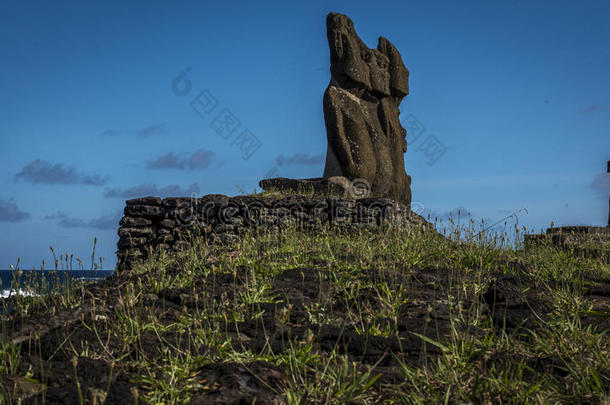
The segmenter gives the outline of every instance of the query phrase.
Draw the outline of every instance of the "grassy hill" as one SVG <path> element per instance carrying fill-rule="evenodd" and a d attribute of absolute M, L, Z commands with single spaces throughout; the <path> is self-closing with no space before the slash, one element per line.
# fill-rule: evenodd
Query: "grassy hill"
<path fill-rule="evenodd" d="M 179 255 L 160 251 L 145 262 L 97 284 L 77 285 L 62 293 L 39 297 L 18 297 L 4 301 L 5 311 L 1 317 L 0 394 L 3 403 L 246 403 L 267 404 L 328 403 L 610 403 L 610 265 L 602 259 L 583 254 L 581 249 L 561 249 L 543 240 L 527 249 L 509 242 L 508 234 L 478 234 L 469 226 L 444 236 L 420 229 L 380 229 L 375 231 L 306 233 L 290 228 L 279 234 L 247 235 L 234 246 L 208 245 L 195 241 Z M 516 229 L 513 236 L 519 241 L 522 230 Z"/>

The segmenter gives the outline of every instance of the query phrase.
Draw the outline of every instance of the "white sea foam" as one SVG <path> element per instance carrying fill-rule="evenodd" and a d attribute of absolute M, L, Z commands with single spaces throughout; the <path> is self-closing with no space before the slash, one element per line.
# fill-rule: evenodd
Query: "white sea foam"
<path fill-rule="evenodd" d="M 0 298 L 6 298 L 10 296 L 18 296 L 16 295 L 25 296 L 37 296 L 38 294 L 33 293 L 29 291 L 21 289 L 17 290 L 13 289 L 3 289 L 0 293 Z"/>

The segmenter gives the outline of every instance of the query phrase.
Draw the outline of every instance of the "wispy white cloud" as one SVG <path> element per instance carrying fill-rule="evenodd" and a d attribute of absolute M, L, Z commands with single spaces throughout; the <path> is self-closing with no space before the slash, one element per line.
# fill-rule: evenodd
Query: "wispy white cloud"
<path fill-rule="evenodd" d="M 135 130 L 122 129 L 112 128 L 100 132 L 99 136 L 109 137 L 134 134 L 140 137 L 165 136 L 169 134 L 168 126 L 164 123 L 160 123 L 149 126 Z"/>
<path fill-rule="evenodd" d="M 57 220 L 59 226 L 65 228 L 91 228 L 105 230 L 117 229 L 119 225 L 119 222 L 122 216 L 122 211 L 118 211 L 112 215 L 102 215 L 99 217 L 87 221 L 77 218 L 72 217 L 68 214 L 59 210 L 58 212 L 44 216 L 43 219 L 48 220 Z"/>
<path fill-rule="evenodd" d="M 25 220 L 29 218 L 30 214 L 26 212 L 21 211 L 13 199 L 4 199 L 0 197 L 0 222 L 20 222 Z"/>
<path fill-rule="evenodd" d="M 582 109 L 581 110 L 581 114 L 585 114 L 604 111 L 610 110 L 610 104 L 602 104 L 594 103 Z"/>
<path fill-rule="evenodd" d="M 24 167 L 15 177 L 17 180 L 22 179 L 31 183 L 50 184 L 79 184 L 100 186 L 105 184 L 108 180 L 108 176 L 94 175 L 89 175 L 81 173 L 73 167 L 67 166 L 60 163 L 53 164 L 47 161 L 39 159 L 35 159 Z"/>
<path fill-rule="evenodd" d="M 158 124 L 143 128 L 137 131 L 137 135 L 140 137 L 161 136 L 166 136 L 169 132 L 167 126 L 163 123 L 159 124 Z"/>
<path fill-rule="evenodd" d="M 215 152 L 203 149 L 199 149 L 192 153 L 167 153 L 147 162 L 147 167 L 151 169 L 204 169 L 209 167 L 213 162 L 215 155 Z"/>
<path fill-rule="evenodd" d="M 102 136 L 117 136 L 123 134 L 130 132 L 129 131 L 117 129 L 108 129 L 103 131 L 99 134 Z"/>
<path fill-rule="evenodd" d="M 607 198 L 610 193 L 610 173 L 600 173 L 595 176 L 590 186 L 594 189 L 597 194 L 602 197 Z"/>

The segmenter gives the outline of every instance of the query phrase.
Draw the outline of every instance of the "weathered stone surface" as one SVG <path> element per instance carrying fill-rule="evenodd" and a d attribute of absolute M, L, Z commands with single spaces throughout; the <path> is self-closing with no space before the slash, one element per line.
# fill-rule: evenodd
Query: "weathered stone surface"
<path fill-rule="evenodd" d="M 149 196 L 148 197 L 144 197 L 127 200 L 126 203 L 128 205 L 141 205 L 160 206 L 162 202 L 162 201 L 159 197 Z"/>
<path fill-rule="evenodd" d="M 331 69 L 331 81 L 324 95 L 323 103 L 328 145 L 324 177 L 343 176 L 351 180 L 362 179 L 369 183 L 372 196 L 391 198 L 408 206 L 411 202 L 410 179 L 404 168 L 404 154 L 407 148 L 406 131 L 400 124 L 398 108 L 402 100 L 408 93 L 408 72 L 398 51 L 387 39 L 380 36 L 377 49 L 369 49 L 358 36 L 351 21 L 347 16 L 331 12 L 327 18 L 327 33 L 330 50 Z"/>
<path fill-rule="evenodd" d="M 124 227 L 120 227 L 118 233 L 121 238 L 126 237 L 124 238 L 134 237 L 149 236 L 154 234 L 154 230 L 149 227 L 134 227 L 130 228 Z"/>
<path fill-rule="evenodd" d="M 119 222 L 120 226 L 125 227 L 138 227 L 150 225 L 153 224 L 151 220 L 145 218 L 137 217 L 136 218 L 132 217 L 125 216 Z"/>
<path fill-rule="evenodd" d="M 161 221 L 160 221 L 158 225 L 163 228 L 170 229 L 171 229 L 177 226 L 177 223 L 174 221 L 170 219 L 165 219 Z"/>
<path fill-rule="evenodd" d="M 139 246 L 143 245 L 147 240 L 147 238 L 141 237 L 122 237 L 124 238 L 120 238 L 117 244 L 118 250 L 122 250 Z"/>
<path fill-rule="evenodd" d="M 268 179 L 264 179 L 259 182 L 259 186 L 266 191 L 278 191 L 284 193 L 323 196 L 345 197 L 347 198 L 351 197 L 351 183 L 348 178 L 341 176 L 328 177 L 305 179 L 274 178 Z"/>
<path fill-rule="evenodd" d="M 170 207 L 175 207 L 182 204 L 186 204 L 190 203 L 191 199 L 192 198 L 186 197 L 171 197 L 163 199 L 162 204 L 163 206 Z"/>
<path fill-rule="evenodd" d="M 124 210 L 124 215 L 128 216 L 137 217 L 159 218 L 164 216 L 164 211 L 163 207 L 159 206 L 139 205 L 127 205 Z"/>
<path fill-rule="evenodd" d="M 227 196 L 222 194 L 209 194 L 207 195 L 206 195 L 201 198 L 201 202 L 204 203 L 210 202 L 220 204 L 225 204 L 231 199 Z"/>

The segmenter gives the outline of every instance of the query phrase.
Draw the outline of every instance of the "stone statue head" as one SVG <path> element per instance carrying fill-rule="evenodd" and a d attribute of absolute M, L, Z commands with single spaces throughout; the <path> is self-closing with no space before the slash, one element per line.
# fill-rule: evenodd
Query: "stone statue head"
<path fill-rule="evenodd" d="M 371 89 L 368 64 L 362 59 L 362 51 L 368 49 L 359 37 L 354 29 L 353 22 L 347 16 L 337 13 L 330 13 L 327 17 L 327 35 L 329 44 L 331 60 L 331 73 L 334 78 L 348 82 L 354 86 L 367 90 Z"/>
<path fill-rule="evenodd" d="M 375 97 L 391 96 L 401 98 L 409 94 L 408 81 L 409 73 L 403 62 L 399 52 L 390 41 L 383 37 L 379 37 L 377 49 L 369 49 L 360 38 L 356 32 L 352 21 L 349 17 L 338 13 L 329 13 L 327 17 L 327 33 L 331 57 L 331 75 L 342 83 L 345 88 L 356 88 L 366 92 L 371 92 Z"/>
<path fill-rule="evenodd" d="M 390 85 L 389 62 L 388 57 L 376 49 L 367 49 L 362 52 L 363 54 L 362 59 L 366 62 L 369 69 L 369 78 L 371 85 L 371 89 L 374 96 L 383 97 L 390 95 Z"/>
<path fill-rule="evenodd" d="M 378 44 L 378 50 L 388 58 L 389 62 L 390 88 L 392 96 L 402 98 L 409 94 L 409 84 L 408 86 L 409 72 L 403 62 L 400 54 L 398 51 L 390 41 L 383 37 L 379 37 Z"/>

